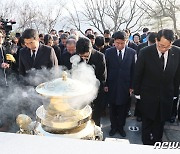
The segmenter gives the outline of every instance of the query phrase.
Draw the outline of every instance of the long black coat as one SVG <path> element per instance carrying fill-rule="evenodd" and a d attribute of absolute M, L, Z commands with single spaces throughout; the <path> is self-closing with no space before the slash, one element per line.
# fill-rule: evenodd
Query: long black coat
<path fill-rule="evenodd" d="M 106 69 L 105 57 L 104 54 L 101 53 L 101 52 L 94 50 L 93 50 L 91 54 L 90 58 L 88 62 L 88 64 L 93 66 L 95 71 L 96 78 L 100 81 L 101 87 L 102 87 L 106 79 L 107 74 Z"/>
<path fill-rule="evenodd" d="M 60 65 L 65 66 L 69 71 L 72 67 L 72 63 L 70 62 L 70 58 L 75 54 L 70 54 L 67 50 L 66 48 L 64 52 L 61 56 Z"/>
<path fill-rule="evenodd" d="M 140 50 L 145 47 L 148 46 L 148 42 L 144 42 L 146 43 L 142 43 L 138 45 L 136 53 L 137 53 L 137 57 L 140 53 Z"/>
<path fill-rule="evenodd" d="M 21 49 L 19 55 L 19 73 L 24 76 L 25 74 L 26 76 L 27 71 L 31 69 L 31 68 L 40 69 L 43 67 L 50 68 L 51 68 L 56 65 L 57 67 L 58 63 L 57 58 L 54 49 L 51 47 L 49 47 L 45 45 L 40 45 L 38 50 L 36 56 L 34 63 L 32 65 L 31 58 L 31 53 L 30 49 L 26 48 Z"/>
<path fill-rule="evenodd" d="M 56 54 L 57 59 L 58 61 L 58 65 L 60 65 L 61 57 L 61 48 L 59 46 L 55 45 L 53 46 L 52 46 Z"/>
<path fill-rule="evenodd" d="M 117 56 L 117 49 L 114 47 L 107 49 L 105 55 L 106 59 L 107 71 L 107 80 L 106 84 L 108 88 L 109 102 L 110 104 L 121 105 L 128 103 L 129 97 L 129 89 L 132 88 L 133 77 L 135 64 L 135 50 L 134 50 L 131 48 L 127 47 L 126 46 L 124 55 L 123 60 L 120 65 L 118 54 Z"/>
<path fill-rule="evenodd" d="M 141 99 L 141 101 L 140 108 L 144 116 L 153 120 L 154 120 L 160 106 L 160 110 L 161 120 L 164 121 L 169 119 L 171 114 L 171 110 L 173 103 L 173 97 L 178 96 L 179 92 L 180 70 L 180 48 L 173 46 L 169 51 L 167 64 L 165 70 L 163 71 L 159 57 L 158 52 L 156 48 L 156 43 L 155 45 L 149 46 L 141 50 L 141 53 L 138 58 L 137 61 L 135 69 L 134 91 L 135 95 L 140 95 Z"/>
<path fill-rule="evenodd" d="M 101 106 L 103 99 L 103 89 L 106 78 L 107 73 L 106 71 L 106 67 L 105 58 L 104 54 L 100 52 L 93 49 L 91 53 L 91 55 L 89 59 L 88 64 L 92 66 L 94 69 L 96 78 L 100 81 L 100 85 L 97 97 L 91 104 L 91 106 L 93 111 L 92 115 L 92 119 L 94 120 L 96 125 L 100 126 L 101 107 Z"/>

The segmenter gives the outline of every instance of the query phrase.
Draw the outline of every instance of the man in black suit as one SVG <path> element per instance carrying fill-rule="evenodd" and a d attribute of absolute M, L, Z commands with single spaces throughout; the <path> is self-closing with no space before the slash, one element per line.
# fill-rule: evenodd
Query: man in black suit
<path fill-rule="evenodd" d="M 65 51 L 62 55 L 61 58 L 60 65 L 65 66 L 69 71 L 72 67 L 72 62 L 71 64 L 70 59 L 74 54 L 75 56 L 76 50 L 76 40 L 71 38 L 69 39 L 67 39 Z"/>
<path fill-rule="evenodd" d="M 24 40 L 24 45 L 25 43 L 26 48 L 21 49 L 20 53 L 19 54 L 19 73 L 24 76 L 27 74 L 27 71 L 32 69 L 33 68 L 37 69 L 41 69 L 42 67 L 51 68 L 54 66 L 58 66 L 58 62 L 53 48 L 39 43 L 39 40 L 38 33 L 36 30 L 32 29 L 27 29 L 23 32 L 22 36 Z"/>
<path fill-rule="evenodd" d="M 113 136 L 118 130 L 122 137 L 123 137 L 127 136 L 124 130 L 124 126 L 126 121 L 126 117 L 129 103 L 129 98 L 132 92 L 132 85 L 133 77 L 135 62 L 135 50 L 126 46 L 126 42 L 128 41 L 128 38 L 126 33 L 122 31 L 118 31 L 113 34 L 114 41 L 115 47 L 110 48 L 106 50 L 105 57 L 106 57 L 107 73 L 107 78 L 106 87 L 103 89 L 108 93 L 109 97 L 110 113 L 111 129 L 109 133 L 110 136 Z"/>
<path fill-rule="evenodd" d="M 143 49 L 145 47 L 155 44 L 157 36 L 157 33 L 155 32 L 150 32 L 147 37 L 147 42 L 143 43 L 142 42 L 139 46 L 138 44 L 137 51 L 137 59 L 139 54 L 140 54 L 142 48 Z M 136 102 L 134 115 L 137 116 L 137 121 L 140 122 L 142 121 L 141 114 L 141 110 L 140 112 L 139 105 L 141 100 L 138 98 L 136 98 Z"/>
<path fill-rule="evenodd" d="M 174 98 L 173 109 L 172 107 L 171 117 L 169 121 L 171 122 L 169 123 L 174 123 L 176 119 L 176 115 L 177 116 L 179 121 L 180 121 L 180 104 L 177 102 L 179 102 L 179 98 L 178 96 L 175 100 Z M 178 39 L 174 41 L 173 45 L 180 47 L 180 39 Z"/>
<path fill-rule="evenodd" d="M 100 126 L 101 107 L 101 105 L 103 97 L 103 92 L 104 84 L 106 77 L 106 71 L 105 58 L 104 54 L 100 53 L 100 52 L 93 49 L 92 45 L 89 39 L 87 38 L 81 38 L 77 41 L 76 48 L 76 52 L 82 59 L 84 61 L 88 64 L 92 66 L 94 66 L 93 67 L 95 71 L 96 78 L 100 81 L 100 85 L 99 90 L 97 97 L 91 104 L 93 112 L 92 113 L 92 118 L 94 121 L 96 125 Z"/>
<path fill-rule="evenodd" d="M 142 114 L 142 140 L 143 144 L 152 145 L 156 142 L 162 142 L 163 130 L 165 121 L 169 119 L 171 114 L 171 110 L 173 103 L 173 99 L 177 98 L 179 93 L 180 71 L 180 49 L 172 45 L 172 43 L 174 40 L 174 34 L 172 30 L 164 29 L 159 31 L 157 35 L 156 44 L 147 47 L 142 49 L 141 53 L 138 58 L 135 69 L 134 90 L 135 95 L 140 95 L 141 101 L 140 107 Z"/>
<path fill-rule="evenodd" d="M 137 50 L 137 57 L 139 54 L 141 49 L 147 46 L 153 45 L 156 41 L 157 35 L 157 33 L 155 32 L 150 32 L 147 37 L 147 42 L 142 43 L 138 45 Z"/>

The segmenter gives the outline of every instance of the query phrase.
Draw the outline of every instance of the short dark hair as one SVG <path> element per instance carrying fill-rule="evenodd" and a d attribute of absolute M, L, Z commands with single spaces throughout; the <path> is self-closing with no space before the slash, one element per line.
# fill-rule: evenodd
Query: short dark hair
<path fill-rule="evenodd" d="M 44 44 L 47 45 L 51 39 L 52 41 L 53 39 L 52 35 L 48 34 L 47 33 L 44 37 Z"/>
<path fill-rule="evenodd" d="M 70 36 L 68 35 L 70 34 L 64 33 L 60 36 L 60 39 L 66 39 Z"/>
<path fill-rule="evenodd" d="M 53 41 L 56 41 L 60 39 L 56 36 L 51 36 L 53 37 Z"/>
<path fill-rule="evenodd" d="M 44 37 L 44 34 L 40 33 L 42 34 L 39 34 L 39 37 Z"/>
<path fill-rule="evenodd" d="M 24 38 L 23 40 L 22 35 L 19 39 L 18 44 L 21 44 L 19 45 L 23 44 L 24 46 Z"/>
<path fill-rule="evenodd" d="M 93 34 L 89 34 L 86 36 L 90 39 L 95 39 L 95 35 Z"/>
<path fill-rule="evenodd" d="M 79 38 L 79 39 L 76 44 L 76 53 L 79 54 L 83 54 L 88 52 L 92 50 L 92 45 L 90 39 L 89 39 L 86 37 L 83 37 Z"/>
<path fill-rule="evenodd" d="M 124 30 L 125 32 L 130 34 L 131 33 L 130 29 L 126 29 Z"/>
<path fill-rule="evenodd" d="M 95 40 L 95 45 L 98 47 L 100 47 L 104 45 L 105 44 L 105 40 L 104 37 L 100 36 L 97 36 Z"/>
<path fill-rule="evenodd" d="M 92 29 L 90 28 L 89 28 L 85 30 L 85 35 L 87 32 L 88 31 L 92 31 L 94 33 Z"/>
<path fill-rule="evenodd" d="M 30 38 L 38 39 L 38 34 L 37 30 L 33 29 L 27 29 L 23 32 L 22 37 L 24 39 L 32 39 Z"/>
<path fill-rule="evenodd" d="M 112 39 L 113 37 L 115 41 L 117 39 L 126 40 L 127 39 L 127 35 L 126 32 L 122 31 L 118 31 L 114 33 L 112 37 Z"/>
<path fill-rule="evenodd" d="M 147 28 L 143 28 L 143 32 L 148 32 L 150 30 Z"/>
<path fill-rule="evenodd" d="M 110 30 L 109 29 L 105 29 L 107 30 L 104 30 L 104 34 L 110 34 Z"/>
<path fill-rule="evenodd" d="M 49 32 L 53 32 L 57 33 L 58 32 L 54 29 L 50 29 L 52 30 Z"/>
<path fill-rule="evenodd" d="M 61 32 L 64 33 L 64 30 L 60 30 L 57 32 Z"/>
<path fill-rule="evenodd" d="M 140 41 L 141 37 L 139 33 L 135 33 L 133 36 L 133 40 L 134 40 L 134 37 L 137 36 L 138 36 Z"/>
<path fill-rule="evenodd" d="M 64 33 L 70 35 L 70 32 L 69 31 L 65 31 Z"/>
<path fill-rule="evenodd" d="M 168 29 L 164 29 L 160 30 L 157 34 L 157 40 L 160 41 L 162 37 L 163 37 L 168 40 L 168 41 L 173 42 L 175 38 L 174 32 L 172 30 Z"/>
<path fill-rule="evenodd" d="M 149 33 L 147 38 L 149 42 L 154 43 L 155 43 L 157 36 L 157 32 L 151 32 Z"/>
<path fill-rule="evenodd" d="M 16 38 L 20 38 L 21 37 L 21 33 L 17 32 L 15 35 Z"/>

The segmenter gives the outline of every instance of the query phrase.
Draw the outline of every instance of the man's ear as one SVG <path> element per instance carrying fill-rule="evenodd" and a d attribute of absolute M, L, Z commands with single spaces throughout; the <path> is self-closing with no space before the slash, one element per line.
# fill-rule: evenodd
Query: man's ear
<path fill-rule="evenodd" d="M 155 40 L 156 44 L 158 41 L 156 37 Z"/>

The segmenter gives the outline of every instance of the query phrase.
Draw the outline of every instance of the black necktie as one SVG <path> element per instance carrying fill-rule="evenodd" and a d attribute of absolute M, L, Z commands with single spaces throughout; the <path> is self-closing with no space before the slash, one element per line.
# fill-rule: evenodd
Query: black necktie
<path fill-rule="evenodd" d="M 33 49 L 32 53 L 33 53 L 31 57 L 32 65 L 34 64 L 35 56 L 35 51 Z"/>
<path fill-rule="evenodd" d="M 119 50 L 119 61 L 122 62 L 122 52 L 123 51 Z"/>
<path fill-rule="evenodd" d="M 164 54 L 163 52 L 160 58 L 161 66 L 164 71 Z"/>

